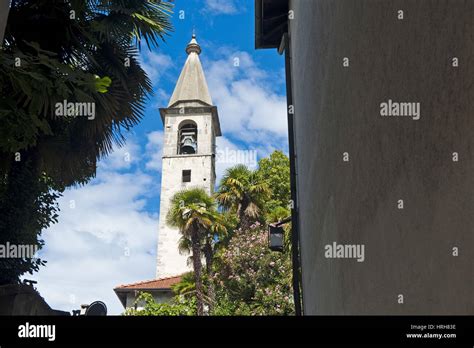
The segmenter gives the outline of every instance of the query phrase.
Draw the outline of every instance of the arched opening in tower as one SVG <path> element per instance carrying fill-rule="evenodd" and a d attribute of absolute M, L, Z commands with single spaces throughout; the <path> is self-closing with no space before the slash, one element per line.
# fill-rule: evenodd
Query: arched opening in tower
<path fill-rule="evenodd" d="M 178 154 L 197 154 L 197 125 L 193 122 L 189 121 L 180 126 L 179 131 Z"/>

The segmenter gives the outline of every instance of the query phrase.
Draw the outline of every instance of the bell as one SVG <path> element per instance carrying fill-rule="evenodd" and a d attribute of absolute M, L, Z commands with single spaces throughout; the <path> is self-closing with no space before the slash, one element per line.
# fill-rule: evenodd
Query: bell
<path fill-rule="evenodd" d="M 183 146 L 190 146 L 194 147 L 195 141 L 190 137 L 185 137 L 187 138 L 183 139 L 183 143 L 182 141 Z"/>
<path fill-rule="evenodd" d="M 196 142 L 193 136 L 184 136 L 181 142 L 181 149 L 180 153 L 183 154 L 195 154 L 196 152 Z"/>

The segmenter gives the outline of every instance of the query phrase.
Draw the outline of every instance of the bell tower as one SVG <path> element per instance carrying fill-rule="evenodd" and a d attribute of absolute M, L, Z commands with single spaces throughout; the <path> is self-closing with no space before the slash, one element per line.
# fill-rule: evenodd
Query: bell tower
<path fill-rule="evenodd" d="M 166 218 L 170 205 L 170 201 L 174 194 L 183 189 L 194 187 L 203 187 L 210 195 L 213 191 L 215 184 L 215 140 L 221 133 L 217 108 L 213 105 L 199 57 L 201 50 L 194 34 L 186 48 L 187 58 L 167 107 L 159 109 L 164 128 L 164 140 L 162 160 L 162 175 L 159 222 L 156 278 L 161 278 L 179 275 L 192 269 L 187 264 L 188 255 L 180 255 L 178 248 L 178 243 L 181 236 L 178 230 L 167 225 Z"/>

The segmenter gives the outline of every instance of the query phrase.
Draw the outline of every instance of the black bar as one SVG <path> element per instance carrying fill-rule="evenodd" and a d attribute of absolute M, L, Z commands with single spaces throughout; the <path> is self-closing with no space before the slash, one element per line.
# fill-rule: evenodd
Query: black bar
<path fill-rule="evenodd" d="M 34 345 L 41 347 L 76 344 L 85 346 L 94 345 L 127 345 L 134 347 L 145 344 L 156 346 L 195 345 L 196 343 L 223 346 L 234 344 L 244 347 L 249 345 L 300 346 L 306 344 L 313 346 L 320 344 L 344 344 L 352 347 L 357 344 L 377 344 L 377 346 L 417 346 L 472 347 L 474 340 L 474 316 L 387 316 L 332 316 L 268 317 L 130 317 L 118 316 L 100 317 L 72 316 L 70 317 L 0 317 L 0 347 L 5 348 L 16 346 Z M 18 338 L 19 326 L 26 323 L 42 325 L 55 325 L 55 341 L 50 341 L 46 338 Z M 434 333 L 456 335 L 456 338 L 412 338 L 406 334 L 425 334 Z M 433 325 L 433 329 L 413 329 L 411 325 L 424 326 Z M 452 329 L 437 328 L 438 325 L 446 326 L 453 325 Z"/>

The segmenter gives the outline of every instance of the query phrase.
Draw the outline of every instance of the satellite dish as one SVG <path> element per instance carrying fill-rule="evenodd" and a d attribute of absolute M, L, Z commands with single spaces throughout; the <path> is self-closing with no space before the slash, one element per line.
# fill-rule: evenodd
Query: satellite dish
<path fill-rule="evenodd" d="M 100 301 L 96 301 L 92 303 L 91 303 L 87 309 L 86 308 L 85 315 L 88 316 L 106 316 L 107 312 L 107 308 L 104 302 Z"/>

